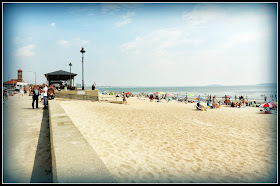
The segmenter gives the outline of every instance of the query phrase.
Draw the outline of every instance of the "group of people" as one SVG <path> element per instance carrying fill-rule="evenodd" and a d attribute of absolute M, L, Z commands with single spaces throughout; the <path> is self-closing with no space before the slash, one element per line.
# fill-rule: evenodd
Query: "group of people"
<path fill-rule="evenodd" d="M 40 102 L 43 102 L 44 106 L 43 110 L 44 109 L 46 109 L 48 104 L 48 100 L 53 99 L 54 99 L 54 96 L 55 90 L 54 86 L 47 87 L 46 83 L 44 83 L 43 86 L 38 86 L 40 85 L 35 86 L 31 86 L 29 89 L 29 92 L 33 99 L 32 103 L 32 107 L 34 110 L 34 102 L 36 102 L 36 108 L 38 108 L 38 103 L 39 97 L 41 98 Z"/>

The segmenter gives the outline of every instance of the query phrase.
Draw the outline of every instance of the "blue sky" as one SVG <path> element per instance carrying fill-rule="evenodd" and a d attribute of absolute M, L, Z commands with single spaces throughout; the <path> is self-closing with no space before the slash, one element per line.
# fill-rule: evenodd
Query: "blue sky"
<path fill-rule="evenodd" d="M 34 83 L 34 74 L 27 71 L 35 71 L 37 75 L 37 83 L 46 82 L 45 73 L 61 70 L 69 71 L 69 62 L 73 62 L 72 72 L 77 73 L 74 84 L 82 82 L 81 46 L 85 48 L 86 52 L 84 56 L 85 74 L 85 85 L 89 86 L 94 82 L 101 86 L 196 86 L 213 84 L 232 85 L 240 85 L 264 83 L 272 83 L 277 81 L 277 4 L 269 3 L 148 3 L 63 3 L 4 3 L 3 27 L 4 49 L 3 75 L 4 81 L 9 80 L 9 73 L 11 78 L 16 78 L 16 70 L 20 68 L 23 70 L 23 77 L 26 82 Z"/>

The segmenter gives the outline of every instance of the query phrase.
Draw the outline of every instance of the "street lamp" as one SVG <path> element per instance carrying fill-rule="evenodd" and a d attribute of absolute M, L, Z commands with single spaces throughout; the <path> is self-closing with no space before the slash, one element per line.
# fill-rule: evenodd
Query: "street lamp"
<path fill-rule="evenodd" d="M 72 86 L 71 73 L 72 62 L 71 64 L 71 62 L 69 63 L 70 69 L 70 89 Z"/>
<path fill-rule="evenodd" d="M 82 90 L 84 90 L 84 70 L 83 59 L 83 55 L 85 52 L 84 48 L 82 47 L 81 51 L 80 51 L 82 54 Z"/>

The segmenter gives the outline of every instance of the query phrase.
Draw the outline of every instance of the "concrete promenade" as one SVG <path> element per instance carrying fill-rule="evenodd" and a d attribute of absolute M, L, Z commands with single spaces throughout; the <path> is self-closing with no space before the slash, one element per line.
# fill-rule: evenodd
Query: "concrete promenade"
<path fill-rule="evenodd" d="M 19 98 L 19 94 L 12 96 L 10 95 L 9 99 L 4 101 L 3 106 L 3 134 L 2 132 L 3 140 L 3 183 L 10 183 L 52 182 L 51 165 L 50 142 L 49 133 L 48 110 L 43 110 L 43 104 L 39 102 L 39 108 L 32 109 L 32 96 L 24 95 L 24 97 Z"/>
<path fill-rule="evenodd" d="M 98 155 L 95 151 L 88 143 L 78 129 L 71 120 L 60 105 L 56 100 L 49 100 L 49 110 L 51 145 L 52 162 L 53 182 L 58 183 L 112 183 L 116 182 L 111 173 L 102 161 Z"/>

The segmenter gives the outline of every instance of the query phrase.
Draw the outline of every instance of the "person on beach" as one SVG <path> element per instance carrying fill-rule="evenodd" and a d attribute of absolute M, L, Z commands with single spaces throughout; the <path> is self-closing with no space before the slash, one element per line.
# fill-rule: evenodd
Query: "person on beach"
<path fill-rule="evenodd" d="M 38 102 L 39 92 L 39 88 L 40 87 L 36 86 L 33 91 L 32 94 L 33 98 L 32 96 L 33 100 L 32 103 L 32 107 L 34 110 L 34 103 L 36 100 L 36 108 L 38 108 Z"/>
<path fill-rule="evenodd" d="M 184 99 L 186 105 L 188 102 L 187 94 Z"/>
<path fill-rule="evenodd" d="M 154 101 L 153 100 L 153 96 L 154 95 L 150 94 L 150 102 Z"/>
<path fill-rule="evenodd" d="M 44 104 L 44 108 L 42 109 L 46 109 L 47 107 L 47 100 L 48 92 L 48 88 L 45 82 L 43 85 L 43 87 L 44 87 L 42 91 L 43 93 Z"/>
<path fill-rule="evenodd" d="M 41 98 L 40 102 L 43 102 L 43 94 L 42 87 L 40 87 L 39 90 L 40 94 L 40 98 Z"/>
<path fill-rule="evenodd" d="M 27 94 L 27 88 L 28 87 L 24 86 L 24 94 Z"/>
<path fill-rule="evenodd" d="M 242 101 L 243 106 L 245 106 L 245 98 L 243 98 Z"/>
<path fill-rule="evenodd" d="M 20 89 L 20 93 L 19 97 L 22 96 L 22 98 L 24 94 L 24 90 L 22 86 Z"/>
<path fill-rule="evenodd" d="M 212 107 L 215 108 L 219 108 L 219 106 L 216 102 L 216 96 L 213 96 L 212 103 Z"/>
<path fill-rule="evenodd" d="M 235 94 L 235 102 L 237 98 Z"/>
<path fill-rule="evenodd" d="M 123 103 L 126 104 L 127 104 L 125 92 L 123 92 Z"/>
<path fill-rule="evenodd" d="M 264 100 L 266 103 L 267 98 L 265 95 Z"/>

